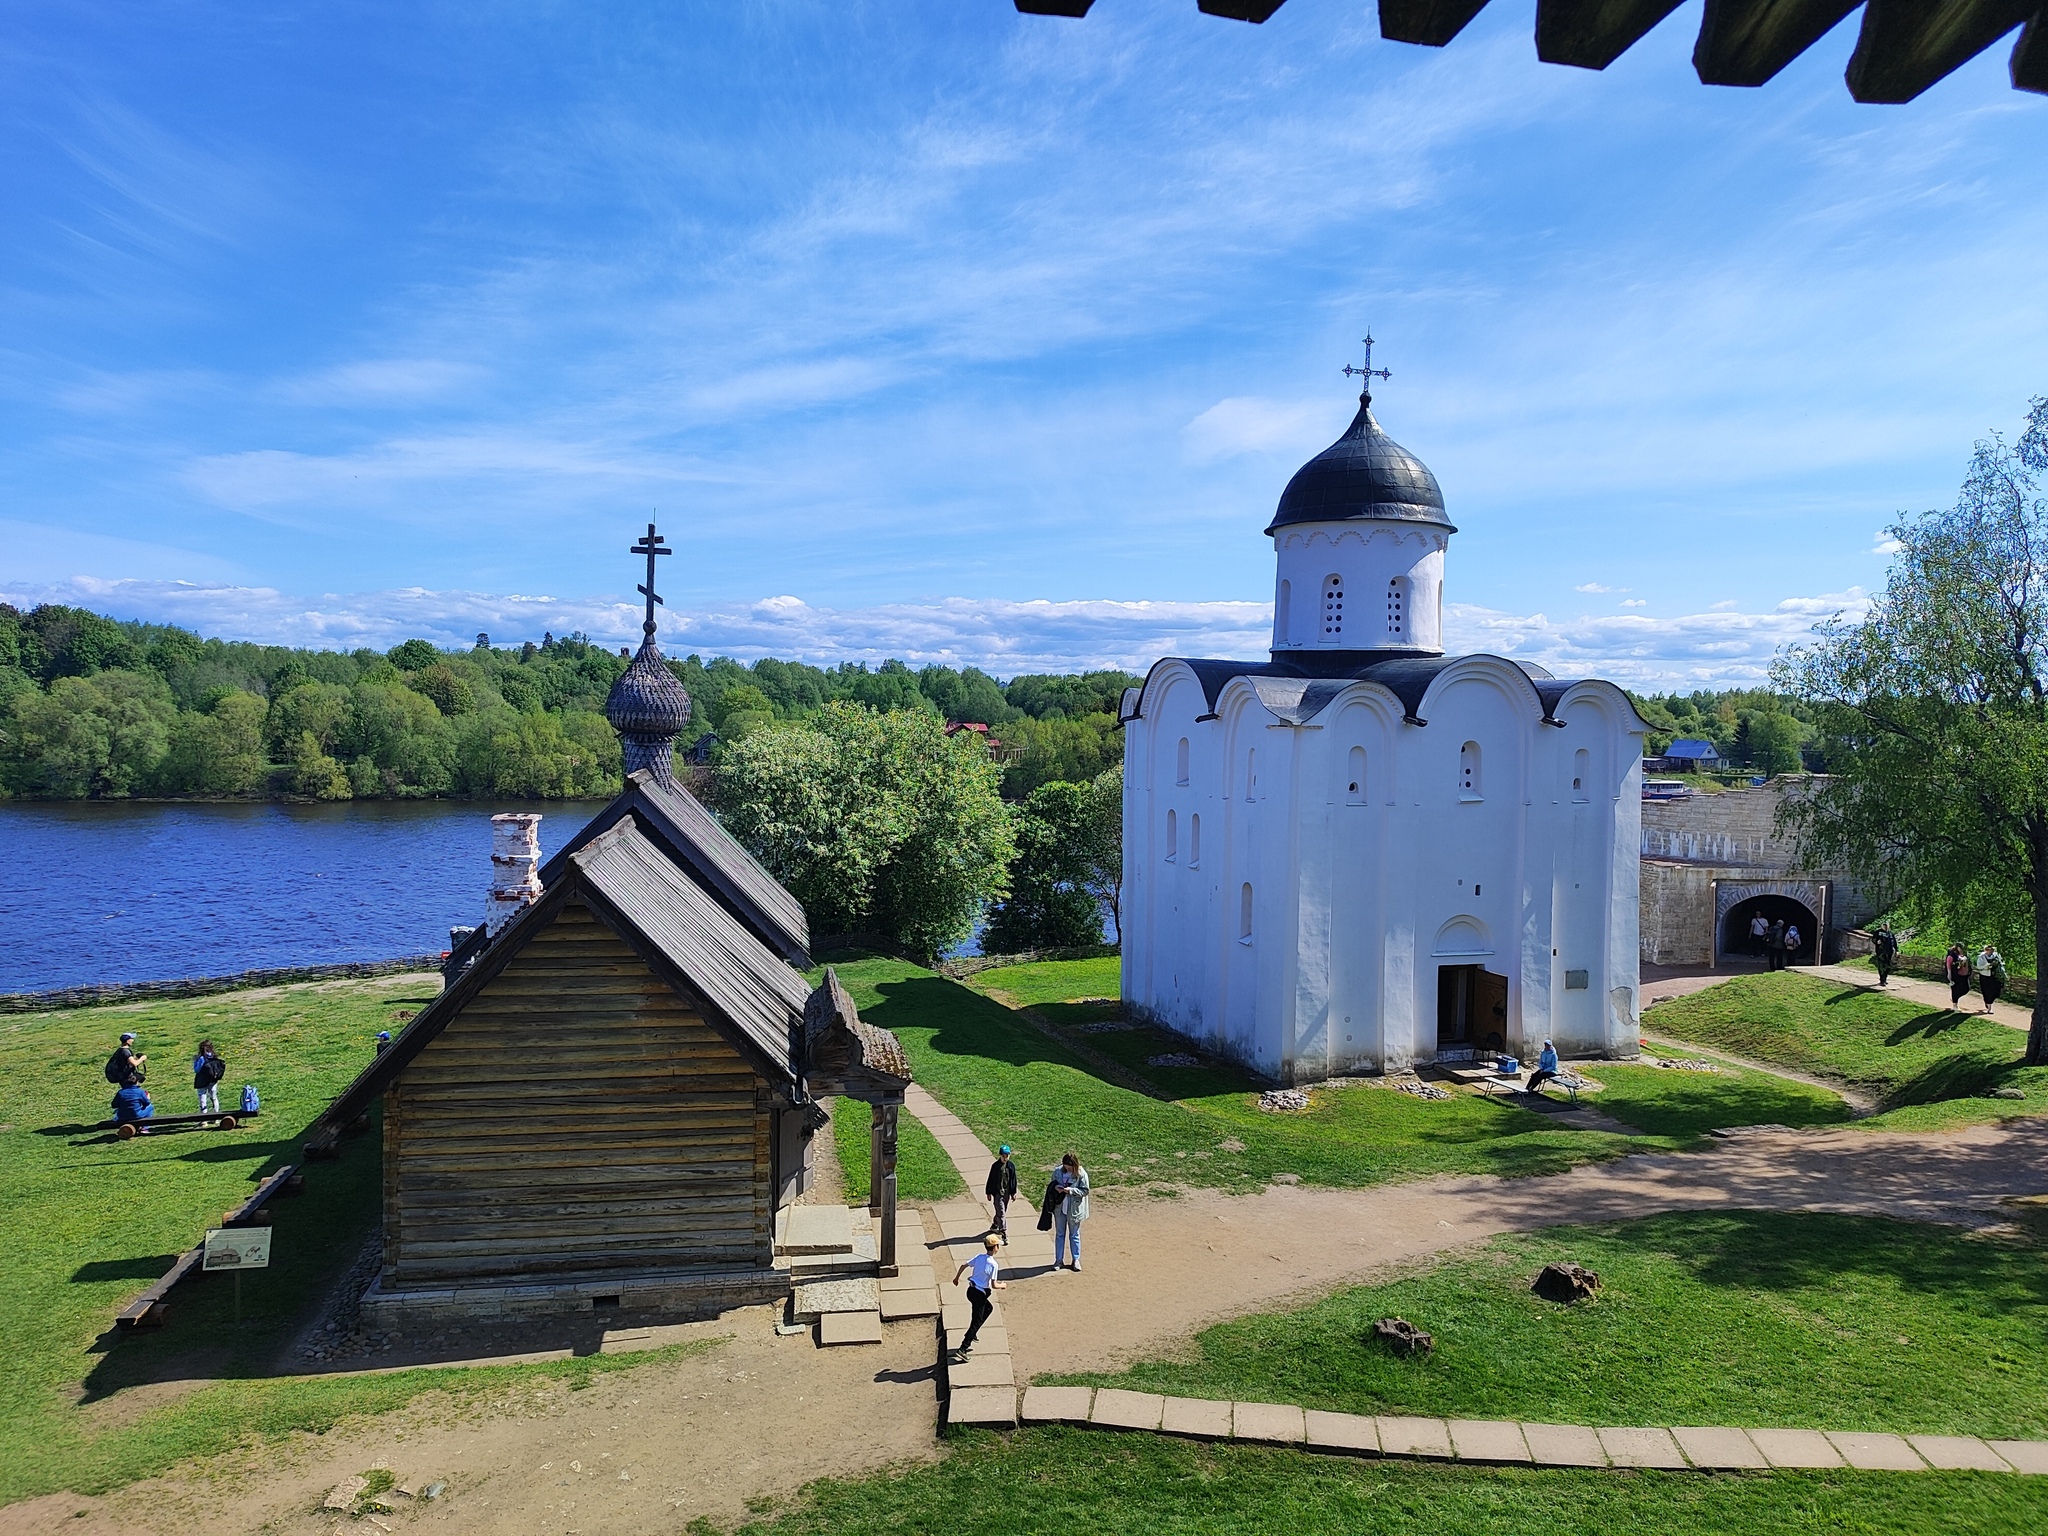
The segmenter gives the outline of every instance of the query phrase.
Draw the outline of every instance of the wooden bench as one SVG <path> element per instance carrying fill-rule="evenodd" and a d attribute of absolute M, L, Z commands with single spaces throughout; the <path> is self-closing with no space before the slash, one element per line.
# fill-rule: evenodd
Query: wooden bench
<path fill-rule="evenodd" d="M 169 1271 L 116 1314 L 116 1327 L 125 1330 L 159 1327 L 168 1319 L 167 1294 L 204 1261 L 204 1241 L 180 1256 Z M 265 1179 L 244 1203 L 223 1215 L 222 1226 L 230 1227 L 257 1224 L 269 1214 L 262 1209 L 273 1195 L 303 1190 L 303 1176 L 291 1165 L 286 1165 Z"/>
<path fill-rule="evenodd" d="M 164 1126 L 201 1125 L 214 1123 L 219 1130 L 234 1130 L 245 1119 L 253 1118 L 260 1112 L 235 1110 L 218 1113 L 198 1113 L 154 1116 L 138 1121 L 107 1120 L 99 1123 L 95 1129 L 114 1129 L 119 1139 L 131 1139 L 146 1130 Z"/>

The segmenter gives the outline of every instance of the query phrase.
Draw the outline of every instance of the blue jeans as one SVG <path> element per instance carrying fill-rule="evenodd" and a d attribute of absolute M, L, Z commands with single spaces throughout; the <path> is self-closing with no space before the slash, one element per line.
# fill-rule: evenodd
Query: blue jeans
<path fill-rule="evenodd" d="M 1055 1257 L 1056 1265 L 1067 1261 L 1071 1250 L 1071 1262 L 1078 1268 L 1081 1254 L 1081 1235 L 1082 1221 L 1069 1217 L 1063 1205 L 1054 1212 Z"/>

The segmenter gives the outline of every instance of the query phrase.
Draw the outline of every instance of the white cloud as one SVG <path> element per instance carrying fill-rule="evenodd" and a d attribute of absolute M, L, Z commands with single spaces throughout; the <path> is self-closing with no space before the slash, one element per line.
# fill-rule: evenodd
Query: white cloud
<path fill-rule="evenodd" d="M 1648 606 L 1648 600 L 1628 598 L 1621 601 L 1619 606 L 1626 609 L 1644 608 Z"/>
<path fill-rule="evenodd" d="M 978 666 L 999 676 L 1114 666 L 1140 671 L 1163 655 L 1261 657 L 1270 641 L 1271 605 L 1256 602 L 1018 601 L 954 597 L 853 608 L 816 607 L 787 593 L 759 600 L 663 611 L 661 641 L 671 655 L 775 656 L 826 665 L 852 661 Z M 40 601 L 70 602 L 126 617 L 178 623 L 210 635 L 325 648 L 387 647 L 415 635 L 448 646 L 467 646 L 484 630 L 500 645 L 579 630 L 610 646 L 637 642 L 641 609 L 637 601 L 409 589 L 300 598 L 267 588 L 79 578 L 49 586 L 0 589 L 0 597 L 21 606 Z M 1644 690 L 1761 684 L 1777 651 L 1804 638 L 1821 618 L 1865 610 L 1867 594 L 1850 591 L 1786 599 L 1765 613 L 1714 611 L 1672 618 L 1620 613 L 1559 622 L 1464 604 L 1446 605 L 1447 638 L 1455 651 L 1483 651 L 1540 664 L 1561 676 L 1602 676 Z"/>
<path fill-rule="evenodd" d="M 1888 557 L 1898 553 L 1904 548 L 1903 543 L 1888 532 L 1881 532 L 1870 552 L 1874 555 Z"/>
<path fill-rule="evenodd" d="M 294 400 L 316 405 L 378 403 L 400 404 L 435 399 L 456 392 L 485 378 L 486 370 L 474 364 L 439 358 L 389 358 L 362 360 L 318 372 L 287 385 L 284 392 Z"/>
<path fill-rule="evenodd" d="M 1626 587 L 1616 588 L 1596 582 L 1589 582 L 1575 586 L 1575 591 L 1587 594 L 1605 594 L 1615 592 L 1624 592 L 1632 590 Z"/>
<path fill-rule="evenodd" d="M 1203 463 L 1247 453 L 1287 449 L 1312 454 L 1324 445 L 1329 405 L 1327 400 L 1279 401 L 1250 397 L 1225 398 L 1198 415 L 1181 430 L 1187 456 L 1194 462 Z"/>

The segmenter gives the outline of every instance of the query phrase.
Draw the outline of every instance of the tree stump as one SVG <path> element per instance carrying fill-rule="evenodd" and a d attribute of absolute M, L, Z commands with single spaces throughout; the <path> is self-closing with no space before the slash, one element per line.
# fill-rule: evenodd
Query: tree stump
<path fill-rule="evenodd" d="M 1564 1304 L 1590 1299 L 1602 1284 L 1599 1275 L 1573 1262 L 1546 1264 L 1530 1288 L 1534 1293 L 1545 1299 Z"/>
<path fill-rule="evenodd" d="M 1395 1353 L 1408 1356 L 1427 1355 L 1433 1351 L 1433 1336 L 1403 1319 L 1390 1317 L 1377 1320 L 1373 1326 L 1373 1335 Z"/>

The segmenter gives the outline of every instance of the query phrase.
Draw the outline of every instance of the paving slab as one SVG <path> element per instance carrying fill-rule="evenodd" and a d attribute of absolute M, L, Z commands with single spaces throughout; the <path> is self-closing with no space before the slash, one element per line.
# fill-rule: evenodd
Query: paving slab
<path fill-rule="evenodd" d="M 1830 1431 L 1824 1436 L 1850 1467 L 1860 1470 L 1918 1471 L 1926 1470 L 1926 1464 L 1900 1435 L 1886 1433 L 1848 1432 Z"/>
<path fill-rule="evenodd" d="M 1750 1429 L 1749 1436 L 1773 1467 L 1791 1469 L 1819 1469 L 1839 1467 L 1844 1463 L 1841 1455 L 1821 1432 L 1801 1429 Z"/>
<path fill-rule="evenodd" d="M 976 1341 L 976 1352 L 1010 1353 L 1010 1344 L 1006 1328 L 999 1323 L 992 1323 L 984 1326 Z M 965 1334 L 965 1327 L 948 1329 L 946 1344 L 947 1350 L 957 1350 Z"/>
<path fill-rule="evenodd" d="M 896 1275 L 885 1275 L 878 1277 L 878 1284 L 881 1291 L 922 1289 L 936 1291 L 937 1283 L 933 1269 L 928 1265 L 902 1265 Z"/>
<path fill-rule="evenodd" d="M 845 1206 L 823 1205 L 786 1207 L 777 1247 L 780 1251 L 791 1254 L 825 1254 L 851 1251 L 853 1244 L 853 1213 Z"/>
<path fill-rule="evenodd" d="M 882 1319 L 879 1311 L 861 1312 L 827 1312 L 819 1317 L 817 1342 L 820 1347 L 862 1344 L 878 1344 L 882 1342 Z"/>
<path fill-rule="evenodd" d="M 1099 1389 L 1096 1395 L 1089 1422 L 1100 1427 L 1157 1431 L 1161 1425 L 1164 1397 L 1160 1394 L 1141 1393 L 1120 1389 Z"/>
<path fill-rule="evenodd" d="M 1454 1454 L 1447 1426 L 1442 1419 L 1398 1416 L 1376 1416 L 1376 1429 L 1382 1455 L 1451 1460 Z"/>
<path fill-rule="evenodd" d="M 1012 1386 L 958 1388 L 953 1391 L 947 1403 L 947 1420 L 950 1424 L 1009 1428 L 1017 1423 L 1016 1394 Z"/>
<path fill-rule="evenodd" d="M 1936 1470 L 1971 1470 L 2006 1471 L 2010 1465 L 1981 1438 L 1969 1436 L 1946 1436 L 1913 1435 L 1906 1437 L 1914 1449 Z"/>
<path fill-rule="evenodd" d="M 949 1384 L 956 1389 L 963 1387 L 998 1386 L 1011 1387 L 1014 1383 L 1013 1359 L 1007 1351 L 984 1351 L 979 1345 L 964 1361 L 949 1364 L 947 1368 Z"/>
<path fill-rule="evenodd" d="M 1722 1427 L 1674 1427 L 1671 1433 L 1694 1466 L 1706 1470 L 1764 1469 L 1770 1464 L 1742 1429 Z"/>
<path fill-rule="evenodd" d="M 1087 1422 L 1091 1414 L 1093 1389 L 1085 1386 L 1030 1386 L 1023 1393 L 1022 1419 L 1024 1423 Z"/>
<path fill-rule="evenodd" d="M 1576 1467 L 1606 1467 L 1609 1463 L 1597 1433 L 1590 1427 L 1523 1422 L 1522 1427 L 1525 1440 L 1537 1465 Z"/>
<path fill-rule="evenodd" d="M 1374 1417 L 1315 1410 L 1305 1410 L 1305 1444 L 1313 1449 L 1360 1454 L 1377 1454 L 1381 1448 Z"/>
<path fill-rule="evenodd" d="M 2017 1472 L 2033 1475 L 2048 1475 L 2048 1441 L 1993 1440 L 1985 1442 L 1994 1453 L 2009 1463 Z"/>
<path fill-rule="evenodd" d="M 1291 1445 L 1304 1443 L 1306 1433 L 1303 1409 L 1297 1406 L 1234 1401 L 1232 1405 L 1232 1432 L 1236 1439 L 1256 1443 Z"/>
<path fill-rule="evenodd" d="M 879 1300 L 879 1313 L 884 1321 L 891 1322 L 939 1316 L 940 1308 L 934 1289 L 927 1287 L 922 1290 L 899 1291 L 886 1289 L 881 1292 Z"/>
<path fill-rule="evenodd" d="M 1622 1428 L 1602 1427 L 1594 1431 L 1610 1462 L 1616 1466 L 1651 1468 L 1684 1468 L 1689 1464 L 1668 1430 L 1661 1428 Z"/>
<path fill-rule="evenodd" d="M 879 1311 L 880 1291 L 876 1281 L 868 1278 L 808 1282 L 795 1286 L 792 1307 L 793 1320 L 805 1323 L 827 1313 Z"/>
<path fill-rule="evenodd" d="M 1447 1421 L 1453 1446 L 1460 1461 L 1500 1463 L 1530 1463 L 1533 1459 L 1518 1423 L 1510 1421 L 1477 1421 L 1454 1419 Z"/>
<path fill-rule="evenodd" d="M 1163 1404 L 1161 1428 L 1164 1433 L 1203 1439 L 1228 1439 L 1232 1432 L 1231 1403 L 1227 1400 L 1213 1400 L 1166 1397 Z"/>

